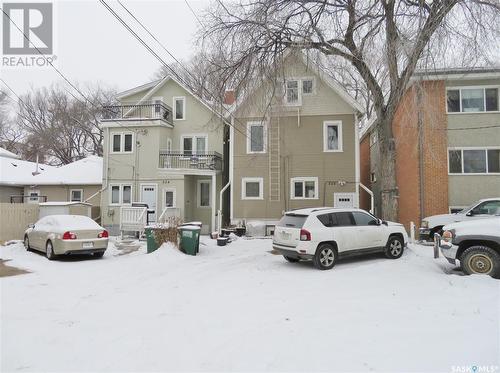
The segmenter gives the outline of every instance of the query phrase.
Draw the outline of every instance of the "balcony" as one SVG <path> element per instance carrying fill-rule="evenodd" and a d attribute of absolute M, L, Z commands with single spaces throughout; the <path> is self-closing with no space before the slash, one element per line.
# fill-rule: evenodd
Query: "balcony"
<path fill-rule="evenodd" d="M 195 155 L 188 151 L 160 151 L 159 158 L 159 167 L 165 169 L 179 169 L 202 170 L 211 170 L 218 171 L 222 170 L 222 155 L 216 151 L 198 152 Z"/>
<path fill-rule="evenodd" d="M 171 107 L 162 102 L 157 101 L 153 102 L 149 101 L 147 102 L 143 102 L 139 104 L 131 103 L 124 103 L 117 105 L 104 106 L 103 121 L 132 121 L 155 120 L 162 120 L 169 124 L 172 124 L 172 111 Z"/>
<path fill-rule="evenodd" d="M 10 203 L 40 203 L 47 202 L 47 196 L 43 195 L 11 195 L 10 198 Z"/>

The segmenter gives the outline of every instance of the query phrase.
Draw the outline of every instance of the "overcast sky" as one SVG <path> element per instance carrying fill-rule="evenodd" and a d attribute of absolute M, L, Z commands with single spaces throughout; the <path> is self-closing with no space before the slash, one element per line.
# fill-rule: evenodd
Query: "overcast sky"
<path fill-rule="evenodd" d="M 98 0 L 79 1 L 73 0 L 54 1 L 55 47 L 54 53 L 57 57 L 57 66 L 72 82 L 87 83 L 99 82 L 123 90 L 148 82 L 160 64 L 111 14 Z M 123 4 L 160 40 L 171 53 L 179 59 L 188 59 L 195 51 L 195 38 L 198 22 L 184 0 L 138 1 L 122 0 Z M 0 75 L 18 94 L 22 94 L 32 86 L 37 87 L 63 81 L 52 68 L 3 68 Z M 116 1 L 107 0 L 108 4 L 126 19 L 127 23 L 132 26 L 167 63 L 173 59 L 145 33 L 126 13 Z M 188 0 L 189 4 L 201 19 L 201 12 L 209 3 L 208 1 Z M 14 0 L 8 2 L 20 2 Z"/>

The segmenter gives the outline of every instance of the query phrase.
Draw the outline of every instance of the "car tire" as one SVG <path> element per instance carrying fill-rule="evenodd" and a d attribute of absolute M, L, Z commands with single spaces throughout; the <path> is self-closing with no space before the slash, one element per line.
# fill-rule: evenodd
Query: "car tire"
<path fill-rule="evenodd" d="M 53 250 L 53 245 L 51 241 L 49 239 L 46 244 L 46 255 L 47 259 L 52 260 L 54 260 L 56 257 Z"/>
<path fill-rule="evenodd" d="M 388 241 L 384 252 L 386 257 L 390 259 L 396 259 L 400 258 L 403 254 L 404 248 L 404 243 L 402 239 L 398 236 L 391 236 Z"/>
<path fill-rule="evenodd" d="M 25 235 L 24 240 L 24 246 L 26 250 L 26 251 L 30 251 L 31 249 L 31 248 L 29 244 L 29 240 L 28 235 Z"/>
<path fill-rule="evenodd" d="M 301 259 L 291 257 L 284 255 L 283 254 L 284 259 L 289 262 L 292 263 L 300 262 L 298 261 Z"/>
<path fill-rule="evenodd" d="M 459 258 L 462 270 L 466 275 L 475 274 L 482 274 L 489 275 L 494 278 L 500 278 L 500 254 L 490 247 L 482 245 L 475 246 L 472 246 L 466 249 Z"/>
<path fill-rule="evenodd" d="M 99 258 L 98 259 L 103 257 L 105 252 L 103 251 L 101 252 L 96 252 L 91 255 L 95 258 Z"/>
<path fill-rule="evenodd" d="M 319 245 L 313 258 L 313 263 L 316 268 L 322 270 L 328 270 L 332 268 L 337 263 L 338 254 L 336 250 L 333 245 L 324 243 Z"/>

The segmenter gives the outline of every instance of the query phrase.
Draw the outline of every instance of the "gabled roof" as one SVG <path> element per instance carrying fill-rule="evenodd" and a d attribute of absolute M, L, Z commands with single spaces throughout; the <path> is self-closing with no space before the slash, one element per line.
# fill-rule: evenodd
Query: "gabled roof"
<path fill-rule="evenodd" d="M 143 91 L 149 91 L 136 103 L 138 104 L 142 103 L 150 98 L 162 87 L 169 81 L 173 81 L 201 103 L 204 106 L 216 115 L 224 119 L 224 117 L 221 113 L 217 111 L 207 102 L 194 93 L 194 92 L 183 83 L 178 80 L 178 79 L 171 75 L 166 75 L 163 79 L 157 80 L 121 93 L 117 97 L 121 99 Z"/>

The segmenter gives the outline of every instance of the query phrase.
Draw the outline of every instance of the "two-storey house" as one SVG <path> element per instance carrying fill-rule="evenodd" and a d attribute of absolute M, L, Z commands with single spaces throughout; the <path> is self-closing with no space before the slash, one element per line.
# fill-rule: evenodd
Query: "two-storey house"
<path fill-rule="evenodd" d="M 230 163 L 229 168 L 231 184 L 230 196 L 231 218 L 232 223 L 252 220 L 267 221 L 271 225 L 279 219 L 284 211 L 306 207 L 333 206 L 337 207 L 358 206 L 359 177 L 358 118 L 364 109 L 340 86 L 317 65 L 301 52 L 290 52 L 285 56 L 283 64 L 276 72 L 278 83 L 264 82 L 240 100 L 234 110 L 230 131 Z"/>
<path fill-rule="evenodd" d="M 422 219 L 427 216 L 458 211 L 483 198 L 500 197 L 500 69 L 473 68 L 469 69 L 446 69 L 429 72 L 417 72 L 399 105 L 392 125 L 395 139 L 396 153 L 396 173 L 399 196 L 399 219 L 408 229 L 412 220 L 418 227 Z M 379 145 L 377 131 L 373 122 L 363 130 L 361 137 L 361 166 L 363 170 L 362 181 L 369 184 L 375 195 L 375 211 L 380 212 L 381 191 L 379 185 Z"/>
<path fill-rule="evenodd" d="M 202 221 L 204 234 L 214 229 L 216 222 L 217 190 L 221 188 L 222 180 L 224 120 L 212 110 L 211 106 L 194 94 L 181 82 L 171 76 L 124 92 L 118 96 L 119 105 L 106 108 L 106 115 L 101 124 L 105 135 L 102 204 L 102 223 L 108 229 L 116 235 L 120 226 L 120 207 L 142 202 L 148 205 L 149 213 L 149 221 L 156 221 L 163 214 L 178 216 L 187 221 Z"/>

